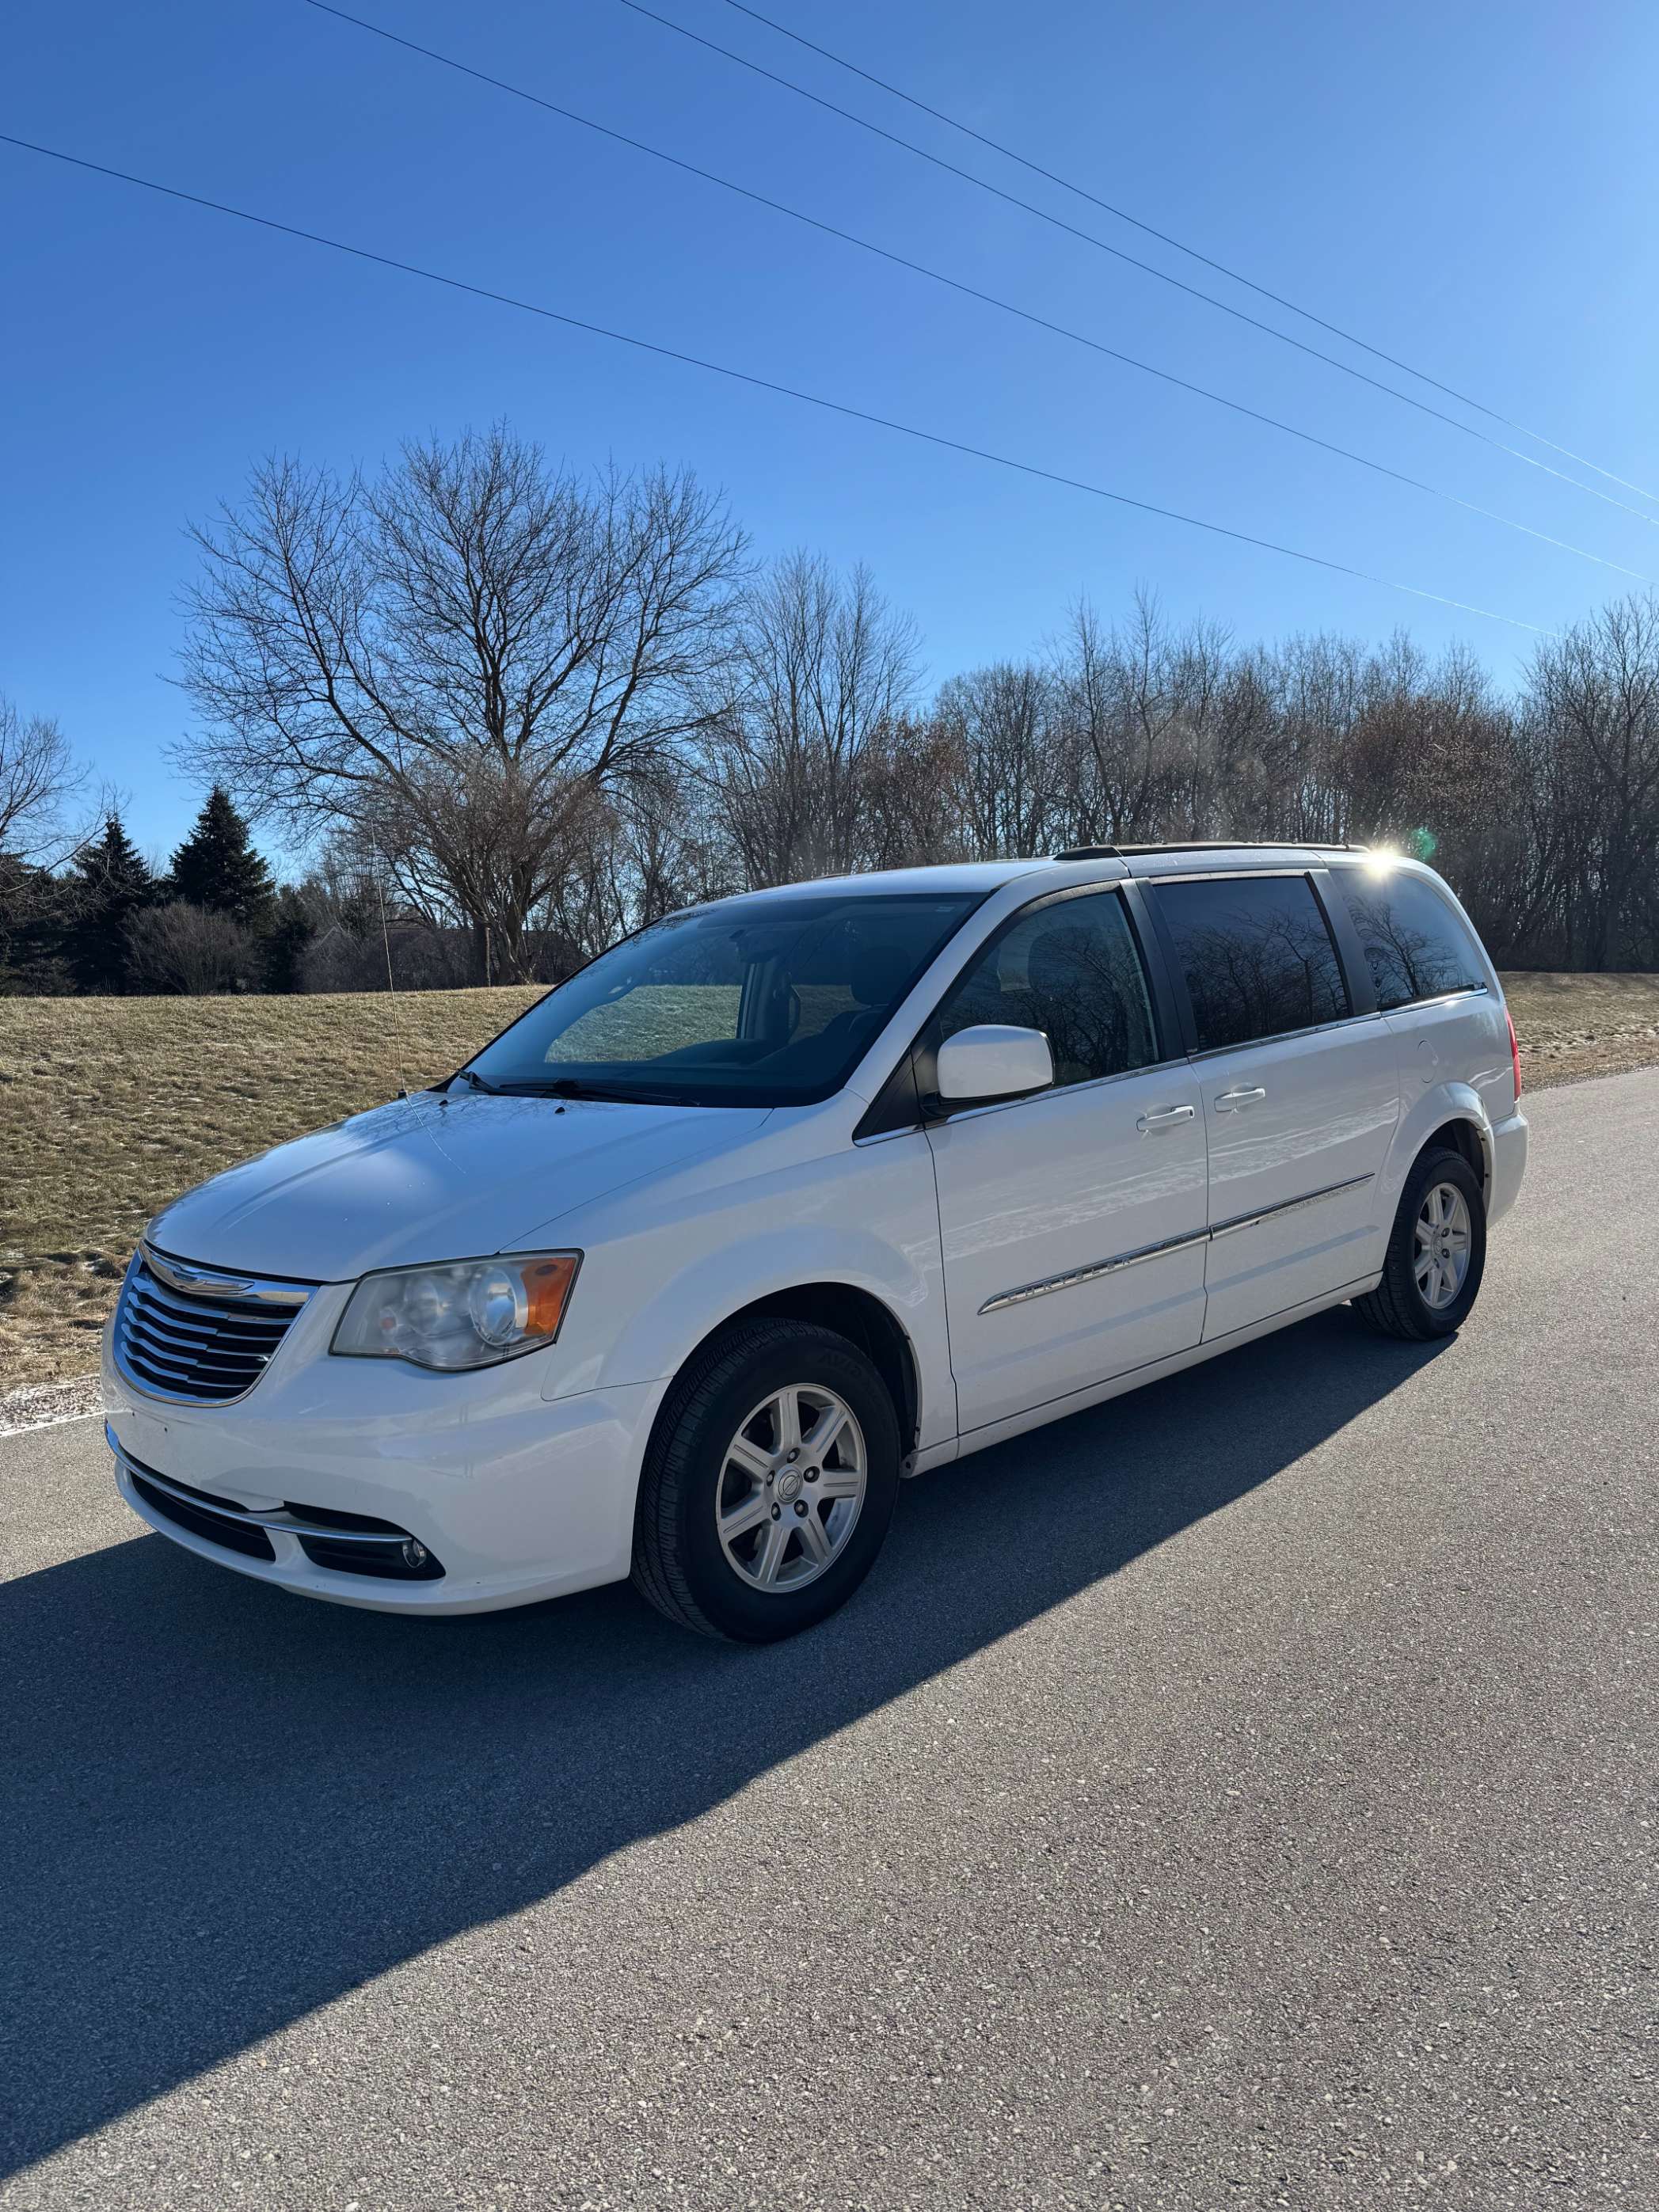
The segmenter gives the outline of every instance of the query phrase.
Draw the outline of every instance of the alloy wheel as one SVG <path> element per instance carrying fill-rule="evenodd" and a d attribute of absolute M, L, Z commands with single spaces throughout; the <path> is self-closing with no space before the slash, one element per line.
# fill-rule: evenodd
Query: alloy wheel
<path fill-rule="evenodd" d="M 714 1518 L 727 1563 L 749 1587 L 769 1593 L 793 1592 L 818 1578 L 843 1551 L 860 1515 L 867 1484 L 868 1463 L 864 1435 L 850 1407 L 834 1392 L 822 1386 L 799 1382 L 777 1389 L 750 1411 L 726 1449 L 716 1492 Z"/>
<path fill-rule="evenodd" d="M 1453 1304 L 1462 1291 L 1468 1272 L 1471 1249 L 1471 1219 L 1465 1195 L 1452 1184 L 1442 1182 L 1432 1186 L 1425 1195 L 1417 1218 L 1413 1265 L 1417 1287 L 1426 1308 L 1439 1312 Z"/>

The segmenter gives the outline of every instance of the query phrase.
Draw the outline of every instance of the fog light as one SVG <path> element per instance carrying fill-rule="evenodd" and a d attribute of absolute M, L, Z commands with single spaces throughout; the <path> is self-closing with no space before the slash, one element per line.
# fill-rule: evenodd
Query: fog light
<path fill-rule="evenodd" d="M 404 1542 L 401 1547 L 401 1554 L 404 1563 L 410 1570 L 417 1571 L 426 1565 L 429 1556 L 426 1547 L 417 1540 L 411 1538 Z"/>

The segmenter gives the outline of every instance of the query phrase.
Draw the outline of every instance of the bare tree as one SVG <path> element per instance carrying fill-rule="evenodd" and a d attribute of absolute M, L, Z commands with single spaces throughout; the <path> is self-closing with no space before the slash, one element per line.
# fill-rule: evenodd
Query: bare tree
<path fill-rule="evenodd" d="M 974 858 L 975 848 L 964 825 L 964 762 L 959 744 L 937 719 L 906 714 L 893 720 L 871 752 L 866 779 L 869 803 L 866 844 L 871 867 L 929 865 Z"/>
<path fill-rule="evenodd" d="M 26 719 L 11 699 L 0 694 L 0 849 L 26 861 L 54 861 L 64 857 L 64 811 L 84 780 L 73 761 L 67 738 L 55 720 L 37 714 Z"/>
<path fill-rule="evenodd" d="M 276 814 L 299 834 L 343 830 L 389 866 L 407 898 L 422 910 L 464 921 L 501 975 L 527 973 L 526 933 L 559 888 L 592 805 L 700 725 L 712 669 L 720 659 L 746 543 L 720 501 L 685 473 L 609 474 L 592 484 L 548 468 L 540 448 L 500 428 L 453 443 L 410 446 L 374 483 L 274 459 L 256 472 L 246 503 L 195 533 L 204 569 L 188 604 L 192 620 L 183 678 L 207 726 L 180 751 L 196 774 L 228 783 L 256 811 Z"/>
<path fill-rule="evenodd" d="M 724 853 L 707 785 L 684 760 L 666 756 L 655 771 L 630 780 L 614 808 L 611 873 L 631 926 L 652 922 L 680 908 L 744 888 Z"/>
<path fill-rule="evenodd" d="M 1107 630 L 1086 601 L 1073 608 L 1066 629 L 1050 647 L 1054 720 L 1055 776 L 1063 836 L 1071 843 L 1212 835 L 1214 818 L 1224 807 L 1224 739 L 1234 659 L 1226 631 L 1201 621 L 1177 632 L 1166 622 L 1154 597 L 1142 591 L 1125 623 Z"/>
<path fill-rule="evenodd" d="M 1548 733 L 1547 752 L 1556 806 L 1567 830 L 1555 858 L 1569 963 L 1601 970 L 1625 955 L 1624 934 L 1633 912 L 1651 910 L 1659 842 L 1659 597 L 1650 595 L 1619 601 L 1539 649 L 1528 672 L 1527 708 L 1530 720 Z"/>
<path fill-rule="evenodd" d="M 142 992 L 212 996 L 251 988 L 259 973 L 257 947 L 252 934 L 228 916 L 179 901 L 145 909 L 133 916 L 128 930 L 128 967 L 132 980 Z"/>
<path fill-rule="evenodd" d="M 912 618 L 891 609 L 861 565 L 843 580 L 823 561 L 802 551 L 777 562 L 745 594 L 733 660 L 723 688 L 710 698 L 702 750 L 705 769 L 718 795 L 722 823 L 744 878 L 756 885 L 867 866 L 872 769 L 915 691 L 918 636 Z"/>
<path fill-rule="evenodd" d="M 959 753 L 967 835 L 971 850 L 979 857 L 1033 854 L 1056 841 L 1061 803 L 1055 684 L 1049 672 L 1030 662 L 1000 662 L 948 679 L 939 693 L 934 711 L 939 725 Z"/>

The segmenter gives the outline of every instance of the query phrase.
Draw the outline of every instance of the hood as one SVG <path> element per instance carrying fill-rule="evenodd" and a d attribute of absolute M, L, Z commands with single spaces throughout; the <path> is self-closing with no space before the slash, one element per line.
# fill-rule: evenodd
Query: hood
<path fill-rule="evenodd" d="M 689 1108 L 592 1101 L 425 1093 L 377 1108 L 274 1149 L 199 1186 L 158 1214 L 148 1234 L 161 1250 L 204 1264 L 310 1280 L 344 1280 L 376 1268 L 474 1256 L 558 1242 L 543 1232 L 568 1209 L 702 1152 L 721 1152 L 755 1132 L 769 1109 Z"/>

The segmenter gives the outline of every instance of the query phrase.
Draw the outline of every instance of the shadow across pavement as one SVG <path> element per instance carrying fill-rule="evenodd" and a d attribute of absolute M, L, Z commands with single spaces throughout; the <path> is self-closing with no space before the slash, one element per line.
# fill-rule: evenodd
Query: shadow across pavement
<path fill-rule="evenodd" d="M 216 1569 L 150 1534 L 24 1577 L 0 1590 L 0 1743 L 10 1804 L 0 1843 L 0 1897 L 12 2048 L 0 2061 L 0 2172 L 33 2161 L 459 1931 L 534 1904 L 621 1847 L 692 1819 L 775 1765 L 979 1650 L 1272 1478 L 1404 1382 L 1439 1348 L 1383 1342 L 1343 1310 L 906 1486 L 883 1559 L 848 1608 L 799 1642 L 757 1650 L 709 1644 L 671 1628 L 621 1586 L 539 1607 L 441 1624 L 309 1604 Z M 811 1699 L 753 1695 L 761 1683 L 796 1676 L 811 1652 Z"/>

